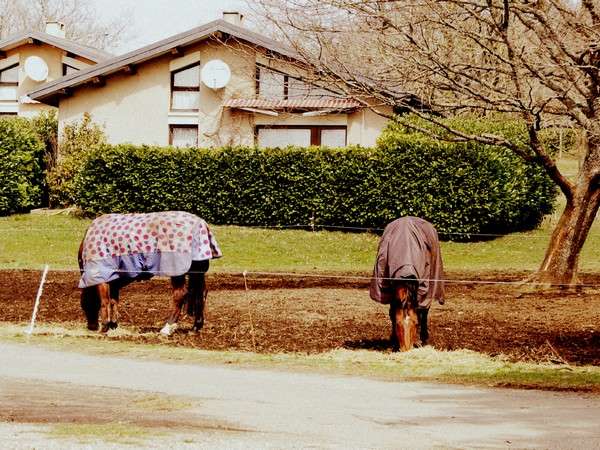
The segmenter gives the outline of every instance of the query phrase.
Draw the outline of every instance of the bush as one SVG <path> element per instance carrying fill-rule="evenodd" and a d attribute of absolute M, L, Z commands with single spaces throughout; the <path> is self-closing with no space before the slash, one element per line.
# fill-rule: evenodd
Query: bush
<path fill-rule="evenodd" d="M 415 198 L 414 202 L 420 215 L 432 218 L 442 231 L 454 233 L 501 233 L 531 229 L 538 226 L 544 215 L 552 211 L 557 188 L 540 166 L 534 163 L 528 163 L 508 149 L 478 144 L 473 142 L 457 143 L 436 140 L 424 134 L 411 131 L 400 123 L 391 123 L 378 139 L 378 148 L 392 152 L 398 152 L 409 159 L 418 158 L 423 159 L 418 165 L 414 184 L 410 192 L 431 192 L 433 187 L 437 192 L 427 200 Z M 491 133 L 502 136 L 527 149 L 527 133 L 523 124 L 517 121 L 495 120 L 484 121 L 455 118 L 444 122 L 455 129 L 472 134 Z M 444 136 L 444 131 L 413 117 L 404 120 Z M 547 135 L 542 138 L 551 149 L 554 144 L 554 135 Z"/>
<path fill-rule="evenodd" d="M 43 180 L 42 163 L 44 152 L 44 144 L 40 139 L 31 121 L 27 119 L 16 117 L 8 117 L 0 119 L 0 180 L 0 216 L 28 210 L 40 206 L 41 202 Z"/>
<path fill-rule="evenodd" d="M 525 163 L 509 151 L 475 144 L 451 144 L 437 142 L 418 134 L 408 132 L 395 123 L 382 135 L 377 148 L 368 149 L 356 147 L 340 149 L 314 148 L 259 149 L 255 148 L 181 149 L 125 145 L 114 146 L 104 145 L 88 153 L 85 163 L 75 179 L 76 202 L 86 213 L 123 212 L 145 212 L 165 210 L 184 210 L 196 213 L 210 222 L 220 224 L 261 225 L 308 224 L 312 217 L 316 224 L 356 227 L 381 227 L 399 216 L 408 215 L 420 216 L 433 222 L 441 233 L 502 233 L 535 227 L 546 213 L 551 212 L 555 191 L 553 184 L 537 166 Z"/>
<path fill-rule="evenodd" d="M 106 143 L 106 139 L 103 129 L 93 122 L 89 114 L 84 114 L 82 121 L 65 125 L 62 131 L 60 147 L 60 154 L 51 165 L 47 176 L 49 192 L 49 203 L 51 207 L 66 207 L 75 205 L 77 197 L 74 184 L 74 180 L 89 152 Z"/>
<path fill-rule="evenodd" d="M 41 204 L 48 207 L 49 201 L 48 174 L 52 171 L 56 163 L 58 144 L 58 122 L 57 115 L 55 110 L 44 110 L 31 119 L 32 125 L 38 136 L 44 145 L 44 152 L 40 161 L 44 175 L 41 179 L 40 187 L 42 190 L 42 197 Z"/>

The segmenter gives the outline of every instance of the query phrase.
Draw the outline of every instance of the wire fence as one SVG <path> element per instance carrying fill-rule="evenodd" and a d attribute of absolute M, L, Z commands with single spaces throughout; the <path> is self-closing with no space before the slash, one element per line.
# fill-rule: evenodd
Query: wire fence
<path fill-rule="evenodd" d="M 337 274 L 328 274 L 304 272 L 285 272 L 245 270 L 233 272 L 212 272 L 216 275 L 232 277 L 239 277 L 246 287 L 248 280 L 252 277 L 263 279 L 293 279 L 320 279 L 357 281 L 370 282 L 374 280 L 383 281 L 393 281 L 399 279 L 391 277 L 374 277 L 367 275 Z M 422 283 L 442 282 L 446 284 L 498 285 L 513 286 L 538 286 L 542 284 L 549 287 L 564 288 L 577 287 L 586 288 L 600 288 L 600 283 L 544 283 L 530 278 L 535 272 L 523 272 L 521 278 L 513 280 L 503 280 L 468 278 L 428 278 L 414 279 Z M 111 274 L 121 274 L 129 276 L 144 275 L 163 277 L 169 277 L 163 273 L 149 270 L 118 270 L 110 270 Z M 49 272 L 66 273 L 81 273 L 80 268 L 53 268 Z M 190 270 L 185 274 L 206 274 L 211 272 Z M 38 271 L 34 269 L 11 269 L 15 270 L 27 270 Z"/>
<path fill-rule="evenodd" d="M 270 225 L 249 225 L 233 223 L 227 225 L 255 229 L 272 229 L 276 230 L 293 229 L 298 229 L 315 231 L 324 230 L 359 231 L 370 233 L 377 233 L 382 232 L 384 228 L 361 227 L 338 225 L 322 225 L 314 223 L 300 224 Z M 372 280 L 370 276 L 335 274 L 302 273 L 294 272 L 277 272 L 250 270 L 246 270 L 238 273 L 245 276 L 273 277 L 342 279 L 360 281 Z M 498 285 L 516 286 L 531 285 L 539 285 L 539 282 L 528 279 L 535 272 L 531 272 L 522 279 L 513 281 L 501 280 L 485 280 L 474 278 L 463 279 L 447 278 L 438 280 L 434 279 L 423 279 L 419 281 L 428 282 L 442 281 L 449 284 Z M 551 234 L 527 234 L 521 233 L 512 235 L 508 234 L 480 233 L 439 232 L 440 236 L 455 236 L 489 238 L 504 237 L 514 237 L 519 239 L 549 239 Z M 0 229 L 0 233 L 19 233 L 25 231 L 31 232 L 70 233 L 81 234 L 83 230 L 72 227 L 62 227 L 50 226 L 46 228 L 34 227 L 19 227 Z M 600 284 L 568 283 L 555 283 L 548 286 L 557 287 L 600 287 Z M 79 268 L 53 268 L 51 272 L 79 272 Z M 123 273 L 132 274 L 140 273 L 156 275 L 149 271 L 136 272 L 129 270 L 117 271 L 113 273 Z M 229 276 L 237 272 L 228 272 Z"/>
<path fill-rule="evenodd" d="M 253 302 L 248 281 L 252 276 L 264 279 L 269 277 L 303 279 L 331 279 L 369 282 L 378 281 L 392 281 L 396 279 L 387 277 L 374 277 L 363 275 L 325 274 L 287 272 L 254 271 L 245 270 L 241 272 L 226 273 L 228 276 L 239 277 L 249 303 Z M 439 279 L 426 278 L 428 279 L 417 279 L 418 283 L 431 282 L 441 282 L 449 284 L 476 285 L 497 285 L 519 287 L 530 285 L 539 285 L 539 282 L 528 278 L 517 280 L 494 280 L 445 278 Z M 79 269 L 50 269 L 50 265 L 46 264 L 43 269 L 30 324 L 24 334 L 31 335 L 33 333 L 42 293 L 49 272 L 58 272 L 81 273 Z M 118 279 L 120 274 L 132 277 L 139 275 L 164 276 L 161 272 L 146 270 L 135 271 L 129 270 L 110 270 L 108 280 L 116 273 Z M 600 283 L 549 283 L 547 287 L 558 288 L 600 288 Z M 257 348 L 254 340 L 253 321 L 252 314 L 249 309 L 252 343 L 252 347 Z M 206 274 L 208 271 L 188 271 L 189 274 Z M 142 277 L 146 279 L 150 277 Z"/>
<path fill-rule="evenodd" d="M 384 231 L 384 228 L 376 227 L 366 227 L 339 225 L 327 225 L 314 223 L 296 224 L 266 225 L 250 225 L 239 223 L 229 223 L 215 226 L 233 226 L 254 229 L 281 230 L 329 231 L 351 231 L 369 233 L 380 233 Z M 527 232 L 505 233 L 481 233 L 459 232 L 438 232 L 439 236 L 446 237 L 453 236 L 471 238 L 491 238 L 514 237 L 532 239 L 547 239 L 551 237 L 551 233 L 535 234 L 524 234 Z M 45 228 L 35 227 L 16 227 L 0 229 L 0 233 L 19 233 L 25 231 L 31 232 L 74 233 L 82 233 L 82 230 L 70 227 L 57 227 L 53 225 Z"/>

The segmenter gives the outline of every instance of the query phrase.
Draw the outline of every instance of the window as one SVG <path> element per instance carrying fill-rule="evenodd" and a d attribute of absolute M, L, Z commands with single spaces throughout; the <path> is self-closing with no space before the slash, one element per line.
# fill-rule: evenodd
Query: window
<path fill-rule="evenodd" d="M 182 111 L 198 111 L 199 107 L 200 92 L 200 63 L 195 64 L 178 70 L 171 73 L 171 110 Z"/>
<path fill-rule="evenodd" d="M 307 128 L 303 129 L 291 129 L 269 128 L 258 128 L 258 146 L 263 147 L 284 147 L 291 145 L 306 147 L 310 146 L 311 138 L 311 130 Z"/>
<path fill-rule="evenodd" d="M 340 97 L 331 91 L 309 84 L 301 80 L 290 77 L 288 79 L 288 98 L 291 99 L 320 98 L 324 98 Z"/>
<path fill-rule="evenodd" d="M 259 67 L 258 72 L 259 82 L 258 87 L 259 85 L 258 93 L 260 98 L 277 99 L 283 99 L 287 97 L 286 80 L 286 76 L 277 72 L 269 70 L 263 67 Z"/>
<path fill-rule="evenodd" d="M 274 125 L 256 126 L 256 139 L 258 147 L 285 147 L 289 145 L 301 146 L 306 147 L 311 145 L 337 147 L 342 147 L 346 145 L 346 126 L 294 126 Z"/>
<path fill-rule="evenodd" d="M 170 125 L 169 128 L 170 134 L 169 132 L 170 137 L 169 141 L 170 145 L 177 147 L 198 147 L 198 125 Z"/>
<path fill-rule="evenodd" d="M 329 129 L 322 129 L 320 132 L 320 145 L 330 147 L 342 147 L 346 146 L 346 128 L 333 128 Z"/>
<path fill-rule="evenodd" d="M 0 101 L 16 101 L 18 98 L 18 93 L 17 93 L 19 78 L 19 65 L 15 65 L 0 71 Z"/>
<path fill-rule="evenodd" d="M 63 76 L 78 72 L 80 70 L 67 64 L 63 64 Z"/>
<path fill-rule="evenodd" d="M 256 73 L 257 79 L 257 90 L 259 98 L 284 100 L 291 99 L 296 99 L 332 97 L 338 98 L 340 96 L 331 91 L 307 83 L 300 79 L 275 70 L 270 69 L 258 64 Z"/>

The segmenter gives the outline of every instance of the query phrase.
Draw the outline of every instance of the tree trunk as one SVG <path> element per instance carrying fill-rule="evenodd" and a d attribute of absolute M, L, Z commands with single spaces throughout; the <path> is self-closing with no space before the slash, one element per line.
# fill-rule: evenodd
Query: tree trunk
<path fill-rule="evenodd" d="M 574 186 L 573 195 L 567 199 L 567 204 L 557 225 L 554 230 L 542 264 L 539 270 L 531 279 L 545 286 L 575 287 L 578 280 L 577 276 L 579 256 L 594 220 L 600 204 L 600 191 L 595 182 L 584 176 L 581 176 L 579 182 Z"/>

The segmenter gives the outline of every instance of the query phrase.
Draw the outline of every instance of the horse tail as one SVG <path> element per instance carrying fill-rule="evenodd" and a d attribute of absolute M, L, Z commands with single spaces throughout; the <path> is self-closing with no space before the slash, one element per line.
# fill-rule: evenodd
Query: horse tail
<path fill-rule="evenodd" d="M 80 274 L 83 274 L 83 259 L 82 255 L 83 253 L 84 239 L 82 239 L 78 251 L 78 264 L 80 272 Z"/>

